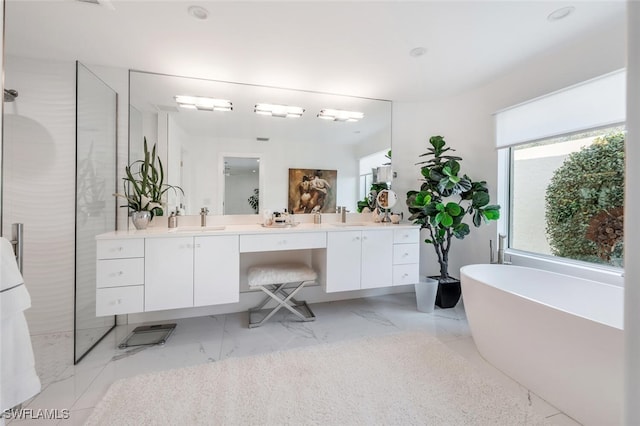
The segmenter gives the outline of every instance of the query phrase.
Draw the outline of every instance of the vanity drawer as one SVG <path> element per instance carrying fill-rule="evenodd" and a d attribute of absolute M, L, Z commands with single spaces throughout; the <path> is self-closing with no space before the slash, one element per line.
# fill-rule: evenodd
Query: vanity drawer
<path fill-rule="evenodd" d="M 316 232 L 314 233 L 290 233 L 247 235 L 240 235 L 240 252 L 263 252 L 270 251 L 293 250 L 322 248 L 326 247 L 326 232 Z"/>
<path fill-rule="evenodd" d="M 123 258 L 144 257 L 144 239 L 138 239 L 101 240 L 97 241 L 97 259 L 110 259 Z"/>
<path fill-rule="evenodd" d="M 419 265 L 417 264 L 395 265 L 393 267 L 393 286 L 400 285 L 414 284 L 419 282 Z"/>
<path fill-rule="evenodd" d="M 420 231 L 419 227 L 414 229 L 398 229 L 394 230 L 394 244 L 405 243 L 419 243 Z"/>
<path fill-rule="evenodd" d="M 394 244 L 393 249 L 393 265 L 412 264 L 419 263 L 419 244 Z"/>
<path fill-rule="evenodd" d="M 143 312 L 144 306 L 144 286 L 138 286 L 102 288 L 96 290 L 96 316 L 100 316 L 124 314 L 130 313 Z"/>
<path fill-rule="evenodd" d="M 131 258 L 129 259 L 116 259 L 98 260 L 96 267 L 96 284 L 97 288 L 137 285 L 144 284 L 144 258 Z"/>

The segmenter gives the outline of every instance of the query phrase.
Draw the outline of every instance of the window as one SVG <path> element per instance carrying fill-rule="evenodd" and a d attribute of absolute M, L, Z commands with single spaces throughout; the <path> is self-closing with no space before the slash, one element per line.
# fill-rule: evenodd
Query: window
<path fill-rule="evenodd" d="M 496 145 L 501 150 L 500 159 L 504 173 L 500 172 L 501 203 L 507 211 L 503 216 L 501 228 L 509 233 L 509 248 L 531 253 L 617 267 L 623 267 L 624 154 L 626 98 L 626 72 L 617 71 L 507 109 L 496 114 Z"/>
<path fill-rule="evenodd" d="M 624 160 L 624 126 L 611 127 L 543 140 L 510 148 L 511 159 L 510 212 L 510 247 L 519 250 L 621 267 L 623 262 L 622 244 L 623 240 Z"/>

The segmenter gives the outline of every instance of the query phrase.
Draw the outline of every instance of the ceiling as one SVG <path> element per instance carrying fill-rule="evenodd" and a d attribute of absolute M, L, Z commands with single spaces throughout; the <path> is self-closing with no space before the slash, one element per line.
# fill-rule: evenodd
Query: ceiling
<path fill-rule="evenodd" d="M 86 64 L 105 65 L 179 75 L 403 101 L 417 101 L 454 94 L 481 85 L 538 55 L 568 46 L 577 39 L 603 29 L 625 26 L 625 0 L 599 1 L 574 0 L 562 1 L 356 1 L 254 1 L 250 2 L 197 0 L 101 0 L 101 5 L 71 0 L 6 0 L 5 51 L 10 55 L 80 61 Z M 555 10 L 568 5 L 575 5 L 575 12 L 563 20 L 551 22 L 546 17 Z M 186 12 L 192 4 L 209 10 L 208 20 L 197 20 Z M 413 58 L 408 52 L 415 47 L 426 47 L 426 54 Z"/>

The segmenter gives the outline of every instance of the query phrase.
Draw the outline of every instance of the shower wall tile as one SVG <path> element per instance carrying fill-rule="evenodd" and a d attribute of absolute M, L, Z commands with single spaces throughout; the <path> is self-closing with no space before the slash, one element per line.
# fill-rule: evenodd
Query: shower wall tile
<path fill-rule="evenodd" d="M 32 306 L 26 313 L 31 333 L 36 334 L 69 331 L 73 328 L 75 185 L 75 63 L 46 62 L 7 55 L 5 59 L 5 87 L 17 90 L 20 94 L 14 102 L 5 104 L 4 133 L 3 231 L 8 236 L 13 222 L 24 223 L 24 278 L 32 300 Z"/>

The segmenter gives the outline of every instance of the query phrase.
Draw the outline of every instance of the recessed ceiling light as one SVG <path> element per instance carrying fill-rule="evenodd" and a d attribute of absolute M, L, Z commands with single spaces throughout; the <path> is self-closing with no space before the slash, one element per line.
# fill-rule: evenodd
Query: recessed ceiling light
<path fill-rule="evenodd" d="M 411 49 L 409 53 L 410 56 L 415 57 L 423 56 L 427 51 L 428 50 L 424 47 L 416 47 L 412 49 Z"/>
<path fill-rule="evenodd" d="M 547 16 L 547 20 L 551 22 L 553 22 L 561 20 L 567 17 L 575 11 L 575 7 L 573 6 L 569 6 L 561 8 L 560 8 L 552 12 Z"/>
<path fill-rule="evenodd" d="M 188 14 L 193 17 L 200 20 L 206 20 L 208 17 L 209 12 L 204 8 L 199 6 L 190 6 L 188 9 Z"/>

